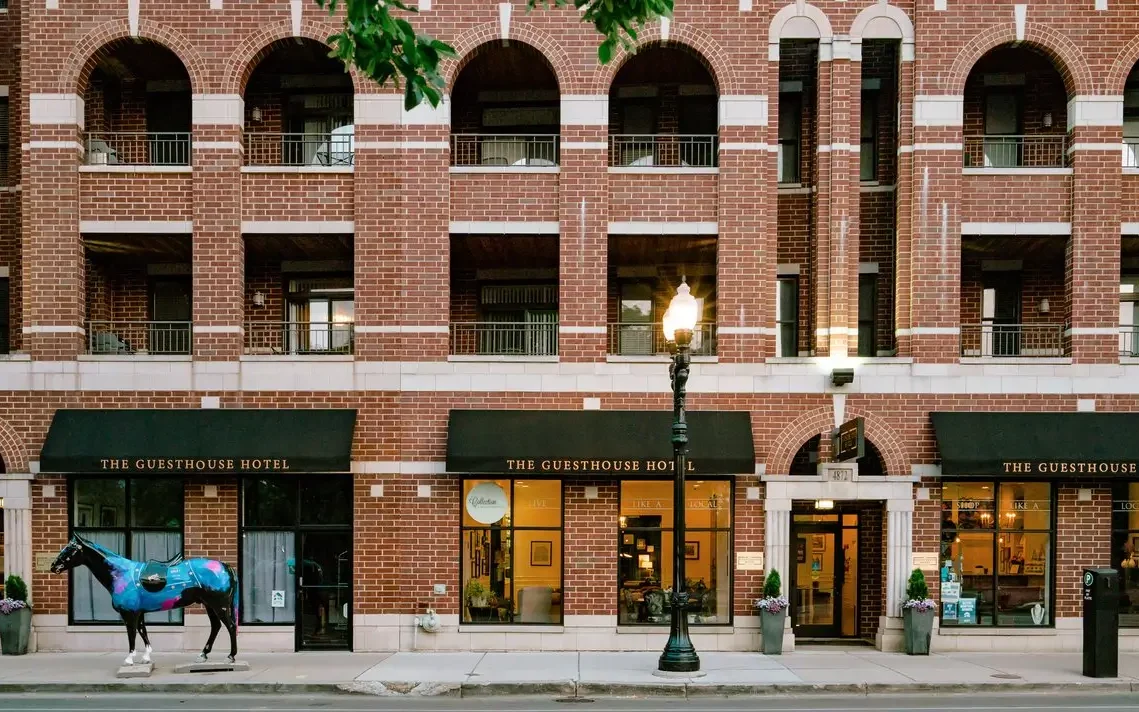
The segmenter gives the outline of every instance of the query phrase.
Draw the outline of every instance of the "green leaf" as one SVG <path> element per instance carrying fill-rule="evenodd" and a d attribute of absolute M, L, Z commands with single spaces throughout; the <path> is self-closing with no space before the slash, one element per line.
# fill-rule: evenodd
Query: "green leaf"
<path fill-rule="evenodd" d="M 607 39 L 598 46 L 598 59 L 601 64 L 608 64 L 612 59 L 615 47 L 615 43 L 611 39 Z"/>

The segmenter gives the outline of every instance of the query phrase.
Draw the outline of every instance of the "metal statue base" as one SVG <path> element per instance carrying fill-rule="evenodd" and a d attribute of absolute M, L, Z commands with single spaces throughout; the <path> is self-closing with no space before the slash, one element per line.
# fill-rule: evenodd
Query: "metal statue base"
<path fill-rule="evenodd" d="M 229 671 L 237 672 L 250 671 L 250 663 L 241 660 L 230 662 L 224 661 L 217 661 L 195 662 L 174 666 L 174 673 L 231 672 Z"/>
<path fill-rule="evenodd" d="M 658 669 L 653 672 L 653 675 L 657 677 L 669 679 L 690 679 L 703 677 L 707 674 L 703 671 L 681 672 L 663 671 Z"/>
<path fill-rule="evenodd" d="M 119 668 L 116 675 L 117 678 L 147 678 L 151 676 L 154 667 L 153 663 L 137 663 L 132 665 L 124 665 Z"/>

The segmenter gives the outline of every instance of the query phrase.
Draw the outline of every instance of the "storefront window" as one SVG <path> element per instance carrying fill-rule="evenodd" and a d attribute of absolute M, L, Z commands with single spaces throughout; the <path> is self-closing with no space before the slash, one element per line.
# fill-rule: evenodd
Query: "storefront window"
<path fill-rule="evenodd" d="M 941 626 L 1045 626 L 1053 623 L 1052 588 L 1052 563 L 1054 548 L 1054 522 L 1053 489 L 1050 483 L 973 482 L 963 483 L 948 482 L 943 485 L 941 556 Z"/>
<path fill-rule="evenodd" d="M 183 551 L 183 482 L 177 479 L 131 479 L 73 478 L 70 489 L 72 495 L 71 530 L 82 537 L 111 551 L 135 560 L 167 560 Z M 71 572 L 71 620 L 75 623 L 121 623 L 121 616 L 112 608 L 110 593 L 94 578 L 87 567 L 78 567 Z M 182 623 L 182 611 L 178 609 L 164 612 L 147 613 L 145 619 L 148 625 Z"/>
<path fill-rule="evenodd" d="M 563 511 L 562 482 L 557 480 L 464 480 L 461 537 L 462 623 L 560 624 L 563 619 Z"/>
<path fill-rule="evenodd" d="M 668 625 L 671 620 L 669 596 L 673 585 L 673 483 L 668 481 L 636 481 L 621 482 L 618 553 L 618 623 L 624 625 Z M 685 577 L 690 600 L 688 614 L 691 625 L 725 625 L 731 623 L 732 547 L 731 513 L 732 507 L 732 482 L 727 480 L 686 482 L 685 511 Z"/>
<path fill-rule="evenodd" d="M 1112 522 L 1112 550 L 1110 566 L 1120 572 L 1121 594 L 1119 600 L 1119 615 L 1120 627 L 1139 627 L 1139 483 L 1117 483 L 1114 488 Z"/>
<path fill-rule="evenodd" d="M 241 586 L 242 594 L 241 611 L 242 623 L 291 624 L 295 622 L 295 585 L 294 558 L 298 503 L 296 482 L 283 479 L 245 479 L 243 483 L 243 513 Z M 273 591 L 283 591 L 283 596 L 279 594 L 274 606 Z"/>

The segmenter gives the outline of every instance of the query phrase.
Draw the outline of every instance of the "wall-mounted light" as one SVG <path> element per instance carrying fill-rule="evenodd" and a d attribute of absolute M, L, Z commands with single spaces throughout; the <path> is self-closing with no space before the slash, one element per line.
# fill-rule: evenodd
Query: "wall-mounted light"
<path fill-rule="evenodd" d="M 825 499 L 823 500 L 817 500 L 815 503 L 815 509 L 822 510 L 833 510 L 835 506 L 834 500 Z"/>
<path fill-rule="evenodd" d="M 1046 314 L 1050 313 L 1050 303 L 1047 298 L 1043 298 L 1039 304 L 1039 313 Z"/>
<path fill-rule="evenodd" d="M 854 379 L 854 369 L 850 368 L 844 369 L 834 369 L 831 373 L 831 377 L 832 385 L 838 387 L 852 383 Z"/>
<path fill-rule="evenodd" d="M 1053 117 L 1051 112 L 1047 112 L 1043 114 L 1042 121 L 1044 128 L 1051 128 L 1053 124 Z"/>
<path fill-rule="evenodd" d="M 259 123 L 262 119 L 262 112 L 260 107 L 254 107 L 251 112 L 252 120 Z"/>
<path fill-rule="evenodd" d="M 258 291 L 253 294 L 252 301 L 253 304 L 258 307 L 264 307 L 265 303 L 265 296 L 262 292 Z"/>

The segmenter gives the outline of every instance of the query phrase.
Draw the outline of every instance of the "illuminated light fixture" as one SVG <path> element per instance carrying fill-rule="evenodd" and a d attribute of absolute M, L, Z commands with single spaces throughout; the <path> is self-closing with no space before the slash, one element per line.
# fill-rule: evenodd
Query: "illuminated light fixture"
<path fill-rule="evenodd" d="M 1053 121 L 1053 116 L 1051 112 L 1047 112 L 1043 114 L 1042 119 L 1043 126 L 1046 128 L 1052 127 Z"/>
<path fill-rule="evenodd" d="M 699 302 L 692 296 L 689 286 L 683 281 L 670 303 L 662 319 L 662 326 L 666 342 L 672 342 L 676 340 L 675 335 L 677 331 L 687 331 L 690 338 L 698 320 Z"/>
<path fill-rule="evenodd" d="M 1040 301 L 1039 305 L 1039 309 L 1040 313 L 1045 314 L 1050 313 L 1050 304 L 1049 299 L 1045 298 Z"/>
<path fill-rule="evenodd" d="M 815 508 L 819 510 L 833 510 L 835 506 L 834 500 L 826 499 L 821 500 L 816 500 L 815 504 Z"/>
<path fill-rule="evenodd" d="M 253 107 L 251 114 L 252 120 L 259 123 L 262 119 L 262 112 L 260 107 Z"/>
<path fill-rule="evenodd" d="M 262 292 L 258 291 L 253 294 L 252 301 L 253 304 L 258 307 L 263 307 L 265 304 L 265 296 Z"/>

